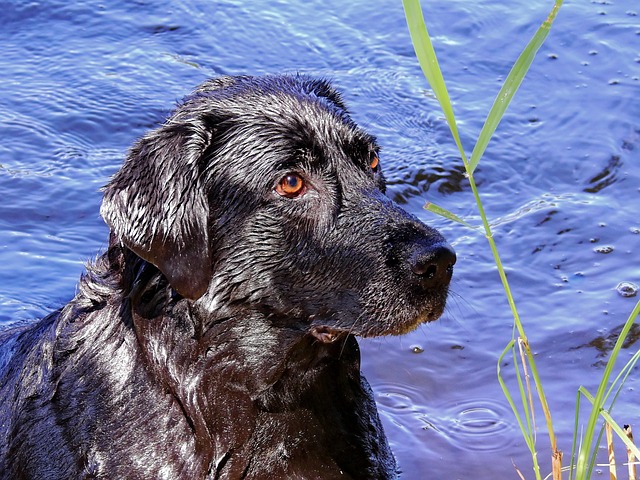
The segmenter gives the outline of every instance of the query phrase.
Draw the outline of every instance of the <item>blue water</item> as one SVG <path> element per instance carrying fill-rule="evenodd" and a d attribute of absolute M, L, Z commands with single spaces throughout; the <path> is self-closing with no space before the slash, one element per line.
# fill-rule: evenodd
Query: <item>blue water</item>
<path fill-rule="evenodd" d="M 416 63 L 399 0 L 305 1 L 132 1 L 88 2 L 0 0 L 0 323 L 37 318 L 71 298 L 85 261 L 104 249 L 108 231 L 99 216 L 100 189 L 119 165 L 128 146 L 145 131 L 160 122 L 178 99 L 206 77 L 222 74 L 302 72 L 331 78 L 344 93 L 357 121 L 379 137 L 391 197 L 439 229 L 454 243 L 458 257 L 448 310 L 442 320 L 401 338 L 384 338 L 363 342 L 363 367 L 376 393 L 387 432 L 406 479 L 518 479 L 514 465 L 532 479 L 530 457 L 496 379 L 496 360 L 511 337 L 512 320 L 484 237 L 421 209 L 427 199 L 478 224 L 473 200 L 447 127 Z M 593 391 L 615 334 L 637 301 L 620 283 L 640 284 L 640 7 L 636 0 L 566 1 L 548 39 L 494 137 L 477 172 L 477 179 L 530 341 L 534 349 L 562 449 L 569 455 L 577 387 L 584 385 Z M 425 14 L 469 153 L 493 99 L 516 57 L 551 8 L 552 1 L 424 0 Z M 627 382 L 613 415 L 640 430 L 639 372 Z M 550 472 L 548 443 L 541 412 L 536 412 L 539 457 L 545 474 Z M 632 341 L 621 357 L 626 360 L 639 346 Z"/>

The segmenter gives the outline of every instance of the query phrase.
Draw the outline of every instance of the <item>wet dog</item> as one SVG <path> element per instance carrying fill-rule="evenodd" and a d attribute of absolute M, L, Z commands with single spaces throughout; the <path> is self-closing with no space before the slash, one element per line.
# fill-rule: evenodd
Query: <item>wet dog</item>
<path fill-rule="evenodd" d="M 87 268 L 73 301 L 32 326 L 10 329 L 0 335 L 0 479 L 126 478 L 131 479 L 383 479 L 396 477 L 397 469 L 378 416 L 372 392 L 359 370 L 360 356 L 355 336 L 400 335 L 441 316 L 456 255 L 441 235 L 388 200 L 376 140 L 353 123 L 339 94 L 327 82 L 302 76 L 227 77 L 206 81 L 181 103 L 165 123 L 139 140 L 105 190 L 101 212 L 111 230 L 108 250 Z"/>

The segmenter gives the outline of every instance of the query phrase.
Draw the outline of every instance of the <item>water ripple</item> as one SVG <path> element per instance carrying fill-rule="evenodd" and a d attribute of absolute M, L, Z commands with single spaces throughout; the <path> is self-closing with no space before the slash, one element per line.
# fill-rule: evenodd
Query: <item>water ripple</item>
<path fill-rule="evenodd" d="M 512 412 L 494 399 L 484 398 L 474 398 L 467 401 L 459 402 L 446 410 L 446 424 L 441 428 L 451 444 L 459 448 L 477 451 L 497 451 L 502 450 L 512 442 L 513 432 Z"/>
<path fill-rule="evenodd" d="M 417 436 L 416 429 L 434 432 L 452 446 L 467 451 L 497 451 L 505 449 L 512 443 L 514 435 L 512 412 L 504 405 L 494 399 L 479 397 L 443 405 L 434 405 L 430 397 L 432 393 L 425 390 L 418 390 L 406 385 L 378 384 L 375 388 L 377 401 L 384 413 L 389 414 L 395 423 L 404 427 L 406 432 Z"/>

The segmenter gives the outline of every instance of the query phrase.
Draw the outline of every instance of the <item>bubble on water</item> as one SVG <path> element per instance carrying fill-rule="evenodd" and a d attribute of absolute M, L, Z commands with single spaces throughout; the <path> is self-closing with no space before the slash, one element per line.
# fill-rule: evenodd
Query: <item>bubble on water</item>
<path fill-rule="evenodd" d="M 634 234 L 640 234 L 640 228 L 638 227 L 630 227 L 630 232 Z"/>
<path fill-rule="evenodd" d="M 424 348 L 419 345 L 415 345 L 411 346 L 411 352 L 417 354 L 422 353 L 424 352 Z"/>
<path fill-rule="evenodd" d="M 597 253 L 606 254 L 612 253 L 614 251 L 614 247 L 612 246 L 599 246 L 601 247 L 597 247 L 593 250 Z"/>
<path fill-rule="evenodd" d="M 623 281 L 617 285 L 616 289 L 621 296 L 626 297 L 633 297 L 637 295 L 639 287 L 635 283 Z"/>

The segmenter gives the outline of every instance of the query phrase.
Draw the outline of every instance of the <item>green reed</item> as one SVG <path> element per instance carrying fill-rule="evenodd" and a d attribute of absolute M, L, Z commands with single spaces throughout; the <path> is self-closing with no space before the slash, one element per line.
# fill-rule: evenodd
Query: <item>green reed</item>
<path fill-rule="evenodd" d="M 532 379 L 540 407 L 544 414 L 551 448 L 553 480 L 562 479 L 562 471 L 570 471 L 570 479 L 585 480 L 591 476 L 601 432 L 594 446 L 595 432 L 604 419 L 640 459 L 640 453 L 610 416 L 610 412 L 624 382 L 638 359 L 638 353 L 626 365 L 610 385 L 609 380 L 613 372 L 614 365 L 625 338 L 640 311 L 639 301 L 624 327 L 612 352 L 595 397 L 583 387 L 579 389 L 576 410 L 576 420 L 570 466 L 562 469 L 562 454 L 557 445 L 551 414 L 532 351 L 516 306 L 515 302 L 473 175 L 502 117 L 530 67 L 537 52 L 545 40 L 563 2 L 556 0 L 549 14 L 519 56 L 496 97 L 469 158 L 463 148 L 446 86 L 424 19 L 419 0 L 403 0 L 406 18 L 414 48 L 422 70 L 442 109 L 461 157 L 482 222 L 482 227 L 473 226 L 448 210 L 430 203 L 425 204 L 426 209 L 467 226 L 483 232 L 489 244 L 514 320 L 513 336 L 500 356 L 497 366 L 497 377 L 506 398 L 511 407 L 532 457 L 534 474 L 538 480 L 542 479 L 536 451 L 536 425 L 533 417 L 534 403 L 530 379 Z M 512 356 L 520 401 L 519 407 L 503 379 L 500 365 L 508 354 Z M 579 434 L 579 412 L 581 395 L 593 404 L 586 430 Z M 605 404 L 613 393 L 613 398 L 606 409 Z M 579 443 L 579 453 L 575 447 Z"/>

